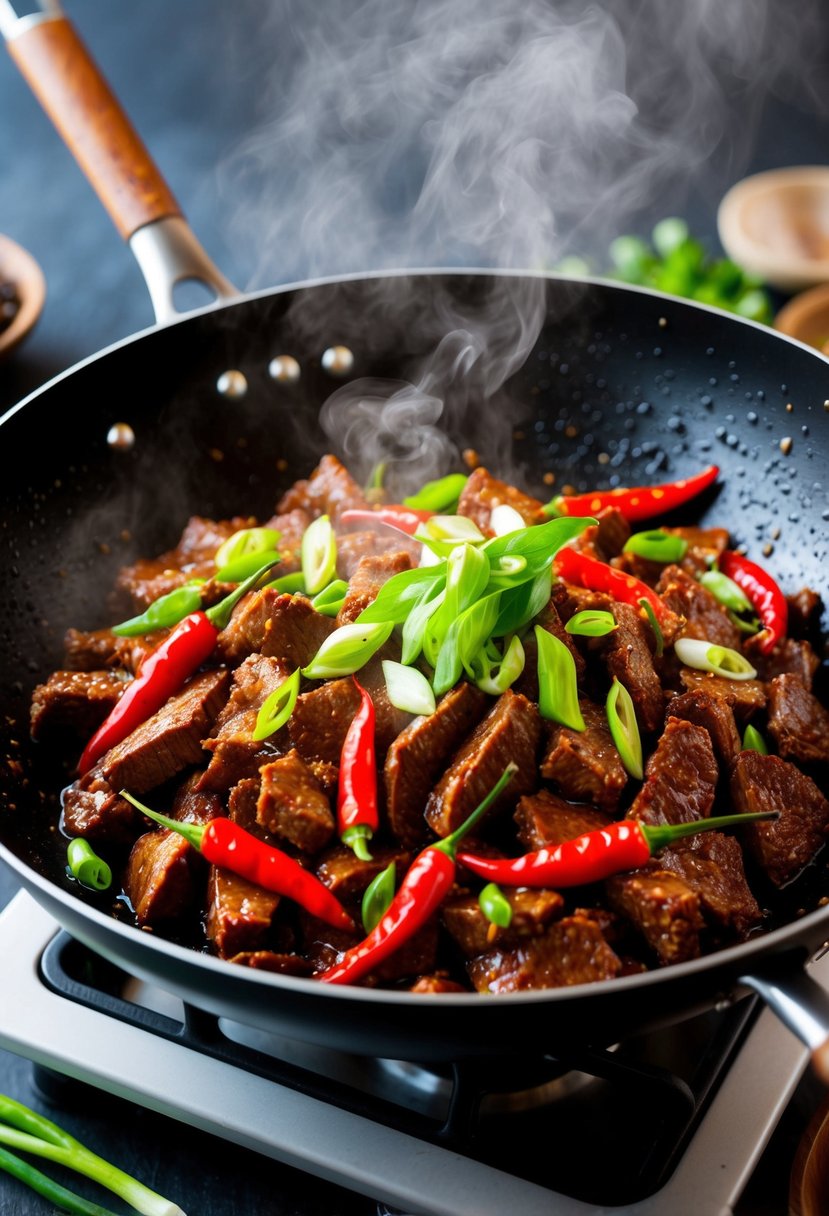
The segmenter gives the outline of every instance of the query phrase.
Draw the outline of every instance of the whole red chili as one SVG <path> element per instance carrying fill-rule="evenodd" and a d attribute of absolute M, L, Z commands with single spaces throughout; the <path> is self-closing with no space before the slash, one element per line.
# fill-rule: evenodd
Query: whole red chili
<path fill-rule="evenodd" d="M 615 600 L 639 608 L 641 599 L 646 599 L 651 606 L 658 621 L 665 624 L 671 614 L 661 598 L 643 581 L 598 559 L 565 546 L 555 555 L 554 564 L 556 573 L 566 581 L 589 590 L 608 594 Z"/>
<path fill-rule="evenodd" d="M 480 819 L 512 778 L 517 766 L 510 762 L 497 783 L 461 826 L 448 837 L 423 849 L 414 860 L 389 907 L 379 922 L 363 941 L 346 952 L 341 960 L 316 977 L 323 982 L 340 984 L 358 981 L 368 975 L 412 937 L 433 915 L 453 885 L 456 871 L 456 854 L 459 841 Z"/>
<path fill-rule="evenodd" d="M 269 845 L 226 817 L 215 817 L 205 825 L 178 821 L 150 809 L 123 789 L 119 794 L 153 821 L 182 836 L 209 861 L 263 888 L 294 900 L 314 916 L 339 929 L 353 929 L 353 922 L 334 895 L 316 876 L 283 851 Z"/>
<path fill-rule="evenodd" d="M 764 627 L 764 636 L 760 635 L 759 649 L 767 655 L 785 635 L 788 622 L 788 606 L 784 595 L 778 584 L 767 571 L 744 556 L 733 551 L 726 551 L 718 559 L 718 569 L 737 584 L 748 598 Z"/>
<path fill-rule="evenodd" d="M 255 586 L 264 573 L 277 563 L 271 560 L 243 582 L 227 597 L 211 608 L 192 613 L 179 623 L 160 644 L 142 662 L 139 673 L 130 684 L 114 708 L 86 745 L 78 765 L 78 771 L 82 776 L 102 756 L 160 708 L 184 683 L 212 653 L 219 633 L 226 625 L 239 599 Z"/>
<path fill-rule="evenodd" d="M 363 522 L 381 523 L 407 535 L 412 536 L 422 524 L 432 517 L 436 513 L 428 510 L 409 508 L 402 505 L 392 504 L 375 510 L 367 509 L 350 509 L 343 512 L 340 517 L 340 523 L 345 524 Z"/>
<path fill-rule="evenodd" d="M 510 886 L 547 887 L 559 888 L 588 884 L 644 865 L 654 853 L 681 838 L 702 832 L 777 817 L 777 812 L 760 812 L 724 816 L 672 825 L 649 826 L 632 819 L 624 819 L 555 846 L 548 846 L 514 859 L 492 859 L 464 853 L 458 856 L 458 863 L 486 880 Z"/>
<path fill-rule="evenodd" d="M 719 472 L 719 466 L 711 465 L 696 475 L 660 485 L 645 487 L 621 488 L 570 495 L 558 495 L 545 506 L 545 513 L 572 516 L 593 515 L 607 507 L 613 506 L 620 510 L 627 520 L 634 522 L 660 515 L 686 503 L 709 487 L 715 480 Z"/>
<path fill-rule="evenodd" d="M 353 849 L 358 858 L 365 861 L 373 860 L 366 846 L 378 828 L 376 755 L 375 744 L 375 709 L 370 695 L 352 675 L 353 681 L 361 697 L 361 703 L 348 729 L 341 751 L 338 788 L 337 823 L 341 841 Z"/>

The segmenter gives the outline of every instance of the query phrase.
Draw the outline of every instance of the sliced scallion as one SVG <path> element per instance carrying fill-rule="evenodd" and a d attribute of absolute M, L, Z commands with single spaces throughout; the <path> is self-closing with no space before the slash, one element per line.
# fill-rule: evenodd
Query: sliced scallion
<path fill-rule="evenodd" d="M 516 509 L 508 504 L 500 504 L 492 509 L 490 517 L 490 528 L 496 537 L 504 536 L 527 527 L 523 518 Z"/>
<path fill-rule="evenodd" d="M 243 555 L 268 551 L 275 549 L 280 538 L 280 532 L 275 529 L 264 527 L 255 527 L 238 530 L 222 544 L 216 552 L 214 561 L 218 571 Z"/>
<path fill-rule="evenodd" d="M 315 679 L 326 679 L 349 675 L 359 670 L 389 638 L 394 626 L 392 621 L 373 624 L 350 623 L 335 630 L 323 643 L 311 661 L 301 672 L 305 677 Z"/>
<path fill-rule="evenodd" d="M 490 923 L 499 928 L 509 928 L 512 918 L 512 907 L 509 901 L 500 888 L 496 883 L 491 882 L 480 891 L 478 899 L 479 906 L 483 914 Z"/>
<path fill-rule="evenodd" d="M 422 589 L 420 598 L 409 613 L 403 625 L 401 637 L 401 662 L 407 665 L 413 663 L 422 651 L 425 635 L 431 616 L 440 610 L 445 598 L 445 586 L 440 583 L 434 582 Z"/>
<path fill-rule="evenodd" d="M 238 555 L 217 570 L 215 577 L 218 582 L 237 583 L 242 582 L 267 562 L 277 563 L 280 559 L 280 554 L 274 549 L 256 550 Z"/>
<path fill-rule="evenodd" d="M 423 596 L 434 588 L 441 589 L 446 577 L 445 564 L 441 558 L 439 569 L 434 567 L 427 569 L 418 568 L 401 572 L 393 576 L 383 585 L 374 601 L 365 608 L 357 619 L 359 623 L 376 623 L 382 621 L 391 621 L 397 624 L 402 624 L 416 604 L 421 601 Z"/>
<path fill-rule="evenodd" d="M 322 515 L 311 523 L 303 535 L 301 547 L 301 567 L 306 591 L 308 595 L 313 596 L 320 592 L 335 577 L 337 552 L 336 541 L 333 528 L 328 515 Z"/>
<path fill-rule="evenodd" d="M 531 578 L 532 574 L 527 574 L 528 564 L 526 558 L 520 555 L 505 554 L 492 562 L 490 566 L 490 586 L 494 587 L 499 586 L 507 587 L 516 585 Z"/>
<path fill-rule="evenodd" d="M 628 539 L 623 548 L 623 552 L 631 553 L 653 562 L 666 563 L 680 561 L 687 551 L 688 543 L 684 538 L 670 533 L 663 529 L 653 529 L 635 533 Z"/>
<path fill-rule="evenodd" d="M 366 934 L 370 934 L 385 914 L 394 897 L 396 880 L 396 865 L 393 860 L 386 868 L 375 876 L 366 888 L 362 899 L 361 910 L 362 923 Z"/>
<path fill-rule="evenodd" d="M 538 653 L 539 711 L 545 719 L 557 722 L 576 731 L 584 731 L 586 727 L 579 705 L 575 662 L 569 648 L 559 639 L 537 624 L 535 631 Z"/>
<path fill-rule="evenodd" d="M 450 474 L 442 478 L 425 483 L 417 494 L 404 498 L 403 505 L 413 509 L 447 513 L 455 507 L 468 478 L 465 474 Z"/>
<path fill-rule="evenodd" d="M 306 590 L 303 576 L 300 570 L 280 577 L 268 583 L 266 588 L 271 588 L 276 590 L 282 594 L 293 594 L 300 593 L 304 594 Z"/>
<path fill-rule="evenodd" d="M 744 615 L 753 611 L 751 603 L 737 583 L 720 571 L 712 569 L 704 572 L 699 576 L 699 582 L 726 608 L 739 615 Z"/>
<path fill-rule="evenodd" d="M 602 637 L 615 630 L 618 626 L 611 612 L 604 610 L 597 610 L 585 609 L 574 614 L 565 625 L 565 631 L 571 635 L 591 637 Z"/>
<path fill-rule="evenodd" d="M 330 617 L 336 617 L 344 602 L 348 589 L 348 583 L 343 580 L 335 579 L 311 599 L 312 606 L 317 612 Z"/>
<path fill-rule="evenodd" d="M 79 837 L 72 839 L 67 848 L 67 866 L 70 873 L 84 886 L 97 891 L 107 890 L 112 884 L 112 874 L 110 866 L 97 854 L 86 839 Z"/>
<path fill-rule="evenodd" d="M 298 694 L 300 681 L 300 672 L 298 668 L 278 686 L 266 699 L 258 712 L 255 726 L 252 737 L 254 741 L 262 741 L 284 726 L 290 718 L 295 706 Z"/>
<path fill-rule="evenodd" d="M 753 725 L 748 724 L 745 729 L 742 741 L 742 746 L 744 750 L 752 750 L 764 755 L 768 755 L 768 747 L 761 733 L 753 726 Z"/>
<path fill-rule="evenodd" d="M 531 581 L 524 581 L 517 586 L 505 589 L 501 597 L 499 614 L 493 632 L 494 636 L 499 637 L 520 631 L 546 606 L 550 599 L 551 591 L 552 572 L 549 566 L 538 572 Z"/>
<path fill-rule="evenodd" d="M 642 746 L 633 702 L 627 690 L 615 676 L 606 701 L 606 715 L 611 735 L 623 765 L 629 775 L 640 781 L 644 776 Z"/>
<path fill-rule="evenodd" d="M 474 679 L 474 660 L 492 633 L 498 613 L 499 591 L 484 596 L 465 610 L 452 622 L 437 657 L 433 685 L 436 694 L 440 695 L 454 686 L 464 669 Z"/>
<path fill-rule="evenodd" d="M 392 705 L 402 711 L 417 715 L 428 716 L 434 712 L 436 706 L 434 693 L 427 679 L 418 669 L 390 660 L 383 660 L 382 667 L 389 699 Z"/>
<path fill-rule="evenodd" d="M 477 676 L 475 683 L 484 692 L 497 696 L 506 691 L 522 673 L 525 665 L 525 653 L 523 645 L 517 636 L 513 636 L 502 655 L 494 641 L 490 640 L 473 661 L 473 666 Z"/>
<path fill-rule="evenodd" d="M 424 544 L 440 557 L 448 557 L 453 547 L 461 543 L 481 544 L 486 540 L 472 519 L 460 515 L 437 514 L 421 524 L 415 533 L 414 538 Z"/>
<path fill-rule="evenodd" d="M 757 671 L 744 656 L 731 648 L 714 644 L 706 640 L 682 637 L 674 643 L 674 650 L 681 662 L 687 666 L 734 680 L 745 680 L 757 678 Z"/>
<path fill-rule="evenodd" d="M 652 604 L 647 597 L 643 597 L 638 600 L 640 606 L 644 611 L 647 617 L 654 636 L 655 646 L 655 656 L 660 659 L 664 652 L 664 635 L 660 624 L 658 620 Z"/>

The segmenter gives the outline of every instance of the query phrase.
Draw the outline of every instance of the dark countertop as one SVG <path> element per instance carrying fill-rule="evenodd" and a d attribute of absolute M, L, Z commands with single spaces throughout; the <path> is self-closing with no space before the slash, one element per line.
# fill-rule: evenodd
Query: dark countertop
<path fill-rule="evenodd" d="M 91 0 L 71 0 L 67 9 L 104 68 L 207 249 L 233 281 L 243 287 L 254 281 L 253 241 L 235 242 L 233 186 L 244 192 L 244 177 L 235 182 L 227 168 L 230 152 L 258 117 L 265 69 L 290 71 L 302 6 L 293 5 L 293 24 L 286 19 L 284 39 L 265 43 L 258 37 L 258 14 L 255 0 L 203 0 L 173 4 L 146 0 L 139 6 L 102 6 Z M 10 61 L 0 59 L 0 164 L 0 230 L 27 248 L 39 261 L 48 283 L 46 310 L 32 335 L 0 369 L 0 412 L 62 370 L 107 345 L 152 324 L 152 314 L 138 269 Z M 114 1099 L 79 1097 L 56 1117 L 85 1142 L 127 1169 L 146 1176 L 148 1161 L 154 1186 L 200 1216 L 255 1212 L 274 1216 L 372 1213 L 375 1205 L 244 1151 Z M 826 113 L 774 100 L 762 109 L 757 140 L 739 174 L 777 165 L 821 162 L 829 145 Z M 748 1198 L 743 1216 L 764 1216 L 784 1209 L 788 1168 L 799 1135 L 819 1096 L 813 1082 L 802 1085 Z M 714 249 L 716 195 L 702 178 L 683 207 L 694 230 Z M 29 1063 L 0 1051 L 0 1091 L 43 1107 L 30 1088 Z M 0 1210 L 9 1216 L 43 1216 L 54 1209 L 0 1174 Z M 13 875 L 0 867 L 0 908 L 13 896 L 17 885 Z"/>

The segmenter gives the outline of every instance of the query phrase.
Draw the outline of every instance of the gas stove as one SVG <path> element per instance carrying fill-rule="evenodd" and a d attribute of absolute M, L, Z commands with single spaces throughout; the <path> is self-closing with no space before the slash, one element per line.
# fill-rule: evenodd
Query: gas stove
<path fill-rule="evenodd" d="M 609 1049 L 576 1051 L 563 1058 L 429 1070 L 406 1062 L 365 1059 L 267 1035 L 183 1005 L 178 998 L 133 979 L 67 936 L 29 896 L 20 892 L 0 916 L 0 957 L 4 958 L 5 980 L 0 1010 L 0 1045 L 68 1078 L 82 1081 L 378 1200 L 378 1212 L 398 1209 L 425 1216 L 501 1216 L 510 1209 L 531 1216 L 587 1216 L 611 1210 L 619 1216 L 653 1216 L 694 1211 L 727 1216 L 735 1206 L 807 1063 L 808 1053 L 754 997 Z M 829 988 L 829 955 L 813 963 L 812 975 Z"/>

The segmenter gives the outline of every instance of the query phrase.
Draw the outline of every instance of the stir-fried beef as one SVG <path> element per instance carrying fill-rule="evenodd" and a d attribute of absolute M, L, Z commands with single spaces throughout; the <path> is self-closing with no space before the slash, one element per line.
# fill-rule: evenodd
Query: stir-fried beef
<path fill-rule="evenodd" d="M 387 817 L 390 829 L 399 841 L 407 847 L 413 847 L 425 841 L 427 829 L 424 813 L 429 793 L 448 760 L 481 719 L 487 704 L 487 696 L 473 685 L 463 681 L 443 696 L 433 714 L 427 717 L 417 717 L 393 741 L 389 747 L 384 767 Z"/>
<path fill-rule="evenodd" d="M 141 559 L 119 571 L 116 583 L 116 591 L 126 594 L 136 611 L 143 611 L 156 599 L 193 578 L 211 579 L 215 572 L 215 554 L 222 544 L 238 530 L 251 526 L 252 520 L 247 516 L 219 522 L 193 515 L 188 522 L 176 547 L 154 559 Z"/>
<path fill-rule="evenodd" d="M 607 826 L 612 821 L 609 815 L 588 805 L 571 803 L 543 788 L 535 794 L 525 796 L 520 799 L 515 815 L 519 839 L 529 852 L 547 845 L 556 845 L 584 834 Z"/>
<path fill-rule="evenodd" d="M 266 587 L 245 597 L 237 607 L 227 627 L 219 636 L 217 649 L 224 661 L 235 663 L 252 654 L 260 654 L 279 659 L 296 667 L 305 667 L 335 627 L 331 619 L 315 611 L 307 598 L 278 593 L 274 588 Z"/>
<path fill-rule="evenodd" d="M 782 674 L 773 679 L 769 685 L 768 727 L 777 744 L 780 756 L 805 763 L 829 762 L 829 714 L 813 694 L 806 689 L 798 676 L 791 674 Z"/>
<path fill-rule="evenodd" d="M 721 699 L 731 708 L 738 721 L 744 722 L 766 707 L 766 691 L 762 682 L 754 679 L 735 680 L 683 666 L 679 669 L 679 679 L 682 686 L 688 691 L 703 691 L 707 694 Z"/>
<path fill-rule="evenodd" d="M 280 660 L 262 655 L 251 655 L 235 669 L 231 695 L 219 714 L 209 737 L 203 740 L 203 747 L 211 755 L 209 763 L 200 780 L 198 789 L 225 792 L 244 778 L 256 775 L 261 765 L 273 758 L 279 736 L 273 735 L 259 742 L 253 738 L 259 711 L 267 698 L 276 691 L 290 674 L 290 667 Z"/>
<path fill-rule="evenodd" d="M 777 811 L 780 818 L 771 821 L 747 824 L 740 834 L 745 846 L 775 885 L 783 886 L 797 876 L 813 859 L 824 842 L 829 823 L 829 803 L 815 783 L 792 763 L 772 755 L 765 756 L 753 751 L 742 751 L 732 767 L 730 787 L 735 812 Z"/>
<path fill-rule="evenodd" d="M 665 568 L 656 588 L 664 603 L 678 615 L 685 618 L 682 636 L 705 640 L 734 649 L 740 647 L 741 633 L 729 618 L 725 609 L 706 588 L 676 565 L 671 565 Z"/>
<path fill-rule="evenodd" d="M 64 827 L 69 834 L 120 845 L 133 843 L 140 830 L 141 818 L 132 805 L 119 795 L 118 791 L 104 778 L 99 764 L 93 768 L 63 793 L 63 815 Z"/>
<path fill-rule="evenodd" d="M 664 708 L 664 697 L 661 682 L 655 670 L 650 648 L 648 644 L 646 628 L 636 609 L 624 603 L 612 603 L 612 612 L 618 627 L 604 639 L 603 652 L 609 676 L 618 678 L 632 697 L 640 726 L 647 731 L 655 731 L 662 722 Z"/>
<path fill-rule="evenodd" d="M 260 769 L 261 787 L 257 804 L 257 821 L 276 837 L 286 840 L 303 852 L 316 853 L 326 846 L 334 833 L 335 822 L 328 799 L 310 769 L 304 763 L 294 749 Z"/>
<path fill-rule="evenodd" d="M 744 645 L 745 654 L 756 669 L 760 679 L 769 682 L 781 675 L 790 674 L 797 677 L 807 690 L 811 690 L 815 673 L 819 665 L 819 660 L 809 641 L 796 641 L 790 638 L 783 638 L 768 655 L 762 652 L 762 638 L 760 634 L 747 639 Z"/>
<path fill-rule="evenodd" d="M 607 561 L 617 557 L 622 551 L 631 534 L 631 526 L 619 509 L 611 506 L 602 509 L 596 516 L 597 521 L 595 542 L 597 548 Z"/>
<path fill-rule="evenodd" d="M 679 565 L 694 578 L 709 569 L 729 546 L 730 538 L 728 530 L 719 527 L 705 528 L 690 526 L 666 528 L 668 533 L 679 537 L 687 542 L 688 548 Z"/>
<path fill-rule="evenodd" d="M 369 883 L 393 861 L 396 865 L 398 877 L 402 876 L 414 856 L 411 852 L 403 849 L 385 846 L 372 847 L 372 861 L 363 861 L 356 857 L 350 848 L 339 844 L 334 846 L 318 859 L 317 876 L 347 907 L 356 910 L 357 904 Z"/>
<path fill-rule="evenodd" d="M 541 766 L 541 774 L 553 783 L 568 800 L 590 802 L 603 809 L 612 812 L 618 807 L 621 795 L 627 783 L 627 775 L 611 736 L 604 711 L 585 697 L 579 702 L 586 730 L 578 731 L 552 723 Z"/>
<path fill-rule="evenodd" d="M 412 564 L 409 554 L 400 550 L 389 554 L 369 555 L 361 559 L 355 572 L 350 580 L 345 600 L 337 616 L 336 623 L 338 627 L 354 621 L 367 606 L 375 600 L 383 584 L 394 575 L 411 568 Z"/>
<path fill-rule="evenodd" d="M 548 924 L 563 915 L 564 899 L 559 893 L 551 890 L 518 888 L 503 891 L 513 911 L 509 926 L 501 928 L 489 921 L 481 909 L 477 897 L 467 896 L 451 900 L 444 905 L 441 916 L 443 925 L 466 958 L 472 958 L 496 947 L 506 949 L 519 944 L 522 940 L 541 935 Z"/>
<path fill-rule="evenodd" d="M 277 513 L 282 514 L 299 509 L 305 511 L 312 519 L 326 513 L 335 525 L 343 511 L 350 509 L 366 509 L 369 505 L 361 489 L 340 461 L 332 455 L 325 455 L 307 480 L 300 480 L 284 494 L 277 505 Z"/>
<path fill-rule="evenodd" d="M 715 796 L 718 772 L 710 737 L 706 729 L 669 715 L 664 732 L 647 763 L 644 782 L 630 807 L 629 816 L 652 826 L 686 822 L 709 817 Z"/>
<path fill-rule="evenodd" d="M 279 539 L 276 543 L 276 548 L 280 556 L 280 563 L 274 574 L 279 577 L 297 570 L 301 567 L 301 545 L 303 534 L 312 521 L 310 515 L 302 509 L 295 509 L 284 513 L 277 514 L 266 521 L 262 526 L 279 531 Z"/>
<path fill-rule="evenodd" d="M 705 925 L 700 910 L 700 899 L 689 883 L 679 876 L 661 868 L 647 868 L 611 877 L 606 884 L 608 898 L 612 907 L 625 917 L 642 936 L 662 966 L 697 958 L 701 952 L 699 934 Z"/>
<path fill-rule="evenodd" d="M 299 696 L 288 726 L 288 731 L 293 744 L 305 761 L 325 761 L 335 765 L 339 762 L 344 738 L 360 703 L 360 696 L 351 678 L 345 678 L 324 683 Z M 380 663 L 375 659 L 360 672 L 360 682 L 370 695 L 374 704 L 376 721 L 375 743 L 378 755 L 385 753 L 395 738 L 411 719 L 411 715 L 406 714 L 392 706 L 389 700 Z"/>
<path fill-rule="evenodd" d="M 482 533 L 487 536 L 493 535 L 490 521 L 493 508 L 502 505 L 508 505 L 518 512 L 527 526 L 545 522 L 541 502 L 493 476 L 484 467 L 479 467 L 470 476 L 461 494 L 457 510 L 459 514 L 472 519 Z"/>
<path fill-rule="evenodd" d="M 608 944 L 596 922 L 583 916 L 572 915 L 553 923 L 542 936 L 530 938 L 511 948 L 496 947 L 470 961 L 467 969 L 476 991 L 483 993 L 495 993 L 559 987 L 615 978 L 622 969 L 621 961 Z"/>
<path fill-rule="evenodd" d="M 450 979 L 444 974 L 420 976 L 417 980 L 409 989 L 412 993 L 423 994 L 461 993 L 468 990 L 459 983 Z"/>
<path fill-rule="evenodd" d="M 747 883 L 741 847 L 735 838 L 720 832 L 709 832 L 682 842 L 682 847 L 664 849 L 659 856 L 659 865 L 683 879 L 699 898 L 701 910 L 706 920 L 729 935 L 742 939 L 762 920 L 762 912 Z"/>
<path fill-rule="evenodd" d="M 788 608 L 788 632 L 791 637 L 800 640 L 808 640 L 814 647 L 820 644 L 820 622 L 823 609 L 823 603 L 820 595 L 808 586 L 795 593 L 786 597 Z"/>
<path fill-rule="evenodd" d="M 702 688 L 697 688 L 672 698 L 669 702 L 667 711 L 670 716 L 690 722 L 704 728 L 708 733 L 719 760 L 728 766 L 741 749 L 741 741 L 732 710 L 724 699 L 710 695 Z"/>
<path fill-rule="evenodd" d="M 475 729 L 430 794 L 426 808 L 426 818 L 430 827 L 438 836 L 445 837 L 460 826 L 497 781 L 510 761 L 517 763 L 518 769 L 508 787 L 490 810 L 490 816 L 509 804 L 514 806 L 518 797 L 535 789 L 537 785 L 536 759 L 542 728 L 538 708 L 523 697 L 508 690 L 499 699 L 488 715 Z"/>
<path fill-rule="evenodd" d="M 434 916 L 409 938 L 368 977 L 363 981 L 368 987 L 378 983 L 393 984 L 436 970 L 439 933 L 438 917 Z M 336 929 L 302 912 L 299 918 L 302 949 L 316 971 L 321 971 L 337 962 L 345 951 L 359 943 L 363 935 L 359 932 L 349 933 Z"/>
<path fill-rule="evenodd" d="M 145 656 L 153 650 L 167 634 L 166 630 L 139 637 L 118 637 L 109 629 L 90 631 L 68 629 L 64 638 L 65 654 L 64 664 L 66 669 L 74 671 L 96 671 L 116 664 L 130 674 L 135 674 Z"/>
<path fill-rule="evenodd" d="M 339 534 L 337 538 L 337 577 L 349 582 L 357 571 L 362 560 L 367 556 L 381 557 L 406 552 L 412 564 L 416 565 L 420 556 L 421 547 L 420 542 L 411 541 L 398 532 L 378 524 L 377 529 L 364 527 L 359 530 Z"/>
<path fill-rule="evenodd" d="M 37 686 L 32 696 L 30 712 L 30 726 L 32 738 L 39 739 L 65 731 L 82 738 L 89 737 L 114 708 L 129 683 L 124 674 L 113 671 L 79 671 L 67 670 L 52 673 L 46 683 Z"/>

